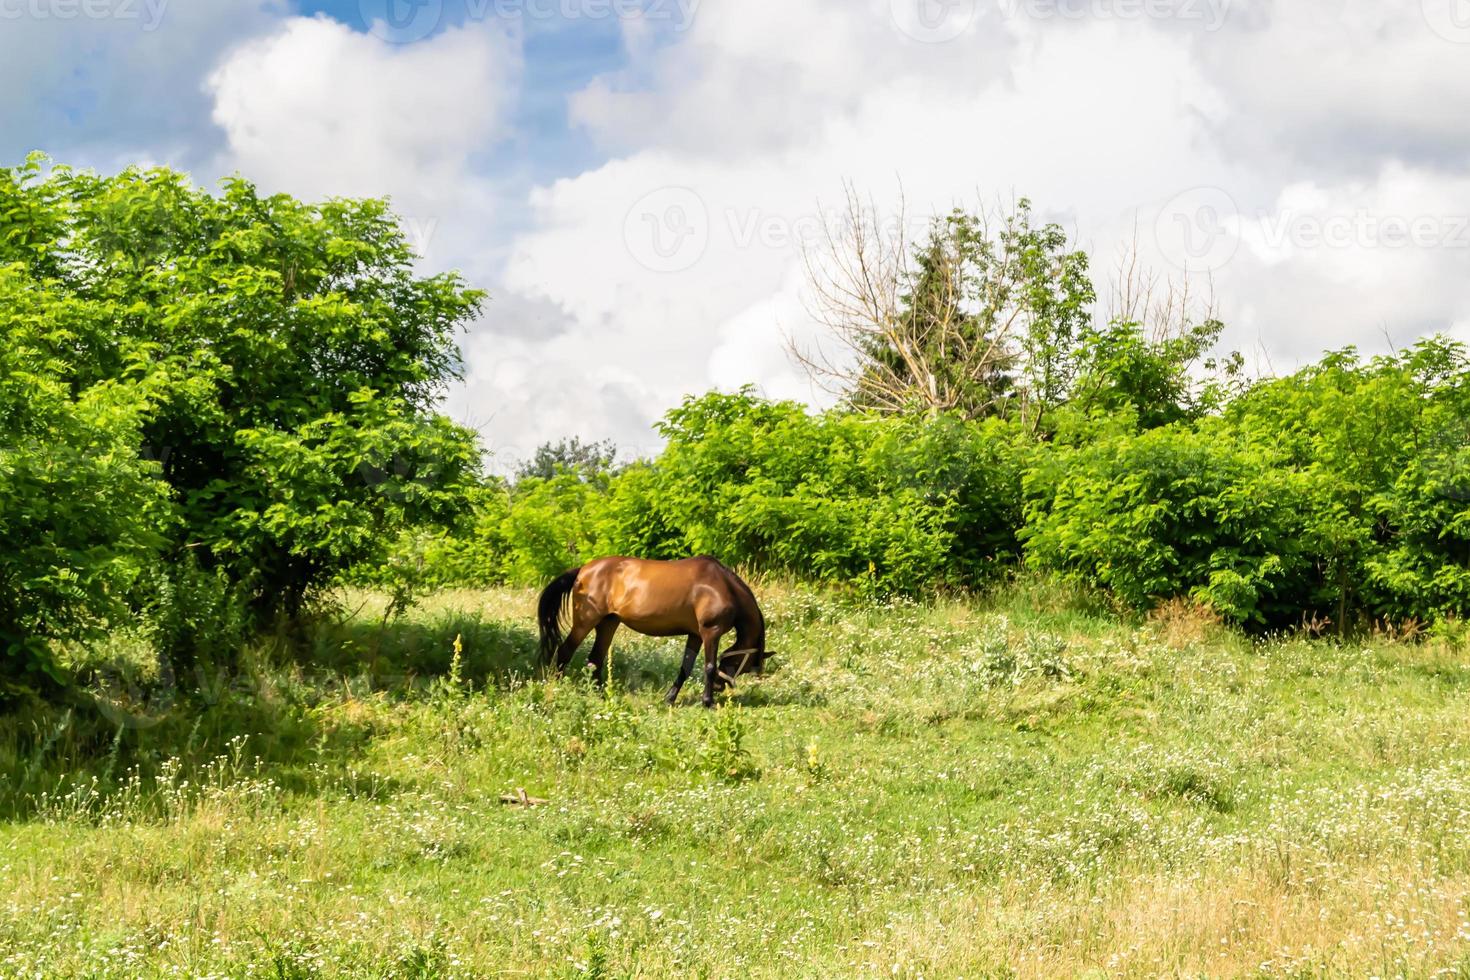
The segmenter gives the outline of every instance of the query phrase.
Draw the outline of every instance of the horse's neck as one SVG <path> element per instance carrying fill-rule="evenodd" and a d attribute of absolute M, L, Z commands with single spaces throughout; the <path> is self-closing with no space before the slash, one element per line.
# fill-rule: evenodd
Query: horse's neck
<path fill-rule="evenodd" d="M 734 596 L 738 610 L 738 617 L 735 625 L 737 645 L 742 648 L 764 648 L 765 634 L 764 618 L 753 592 L 747 584 L 730 570 L 726 569 L 729 580 L 729 586 Z"/>
<path fill-rule="evenodd" d="M 765 626 L 761 611 L 752 596 L 746 596 L 741 604 L 739 619 L 736 624 L 737 643 L 742 648 L 764 648 Z"/>

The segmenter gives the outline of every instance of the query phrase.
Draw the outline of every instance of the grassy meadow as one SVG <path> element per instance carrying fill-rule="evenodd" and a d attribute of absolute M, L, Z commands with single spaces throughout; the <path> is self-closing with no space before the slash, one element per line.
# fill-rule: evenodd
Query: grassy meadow
<path fill-rule="evenodd" d="M 385 626 L 383 596 L 351 595 L 341 616 L 326 616 L 294 647 L 262 642 L 229 681 L 202 674 L 205 703 L 174 704 L 137 684 L 113 683 L 109 698 L 141 697 L 126 713 L 82 708 L 0 721 L 0 975 L 307 977 L 631 976 L 1022 977 L 1067 975 L 1470 976 L 1470 655 L 1440 639 L 1244 639 L 1182 605 L 1133 623 L 1048 588 L 1022 585 L 993 599 L 888 605 L 777 583 L 758 584 L 781 663 L 703 711 L 692 680 L 676 709 L 661 704 L 682 645 L 620 632 L 613 656 L 614 694 L 604 699 L 580 675 L 547 684 L 532 680 L 531 591 L 444 592 Z M 502 804 L 522 790 L 545 805 Z"/>

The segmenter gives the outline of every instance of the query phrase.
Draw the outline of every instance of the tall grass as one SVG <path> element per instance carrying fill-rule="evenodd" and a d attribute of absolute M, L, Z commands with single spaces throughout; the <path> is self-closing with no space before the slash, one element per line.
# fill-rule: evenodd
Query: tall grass
<path fill-rule="evenodd" d="M 284 976 L 949 976 L 1078 974 L 1441 975 L 1470 971 L 1470 656 L 1447 639 L 1245 640 L 1185 607 L 1144 622 L 1118 622 L 1092 599 L 1025 583 L 983 599 L 877 605 L 855 598 L 765 582 L 759 587 L 783 661 L 773 675 L 738 686 L 714 712 L 660 704 L 676 666 L 678 644 L 620 633 L 607 698 L 579 674 L 544 684 L 531 678 L 530 592 L 449 592 L 384 626 L 380 596 L 355 596 L 346 621 L 323 620 L 295 646 L 262 640 L 227 681 L 131 728 L 87 708 L 6 720 L 0 738 L 6 822 L 0 825 L 0 974 Z M 523 789 L 545 806 L 502 804 Z"/>

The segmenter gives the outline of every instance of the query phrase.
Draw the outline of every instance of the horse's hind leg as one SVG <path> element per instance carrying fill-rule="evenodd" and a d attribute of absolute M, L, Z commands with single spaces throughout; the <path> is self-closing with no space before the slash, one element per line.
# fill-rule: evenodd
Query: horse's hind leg
<path fill-rule="evenodd" d="M 597 620 L 592 619 L 584 610 L 578 609 L 574 616 L 574 620 L 566 637 L 556 650 L 553 660 L 553 672 L 558 675 L 562 674 L 578 648 L 588 634 L 597 624 Z"/>
<path fill-rule="evenodd" d="M 667 704 L 671 705 L 675 704 L 683 686 L 692 672 L 696 657 L 701 649 L 701 641 L 699 637 L 691 634 L 688 638 L 680 669 L 674 682 L 665 699 Z"/>
<path fill-rule="evenodd" d="M 589 664 L 595 669 L 597 682 L 600 688 L 605 689 L 608 680 L 607 657 L 613 638 L 621 621 L 615 616 L 609 615 L 596 625 L 596 637 L 593 648 L 589 655 Z"/>

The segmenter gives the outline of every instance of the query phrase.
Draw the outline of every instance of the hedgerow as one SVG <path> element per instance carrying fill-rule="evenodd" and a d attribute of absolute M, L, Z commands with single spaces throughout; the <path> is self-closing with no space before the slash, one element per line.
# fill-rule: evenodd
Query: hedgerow
<path fill-rule="evenodd" d="M 797 403 L 765 401 L 746 391 L 690 397 L 659 425 L 667 445 L 657 457 L 618 469 L 574 470 L 499 484 L 482 498 L 467 532 L 440 534 L 421 556 L 425 584 L 536 583 L 556 572 L 610 552 L 665 559 L 706 552 L 734 565 L 834 583 L 881 595 L 917 595 L 939 588 L 978 588 L 1024 566 L 1104 589 L 1125 606 L 1142 611 L 1177 597 L 1203 602 L 1231 622 L 1260 626 L 1367 619 L 1435 621 L 1463 617 L 1470 604 L 1470 371 L 1462 346 L 1433 337 L 1400 354 L 1364 359 L 1349 349 L 1289 376 L 1258 383 L 1230 398 L 1189 411 L 1140 410 L 1131 400 L 1082 400 L 1057 408 L 1051 428 L 1040 435 L 1003 416 L 974 422 L 942 414 L 880 415 L 842 408 L 815 414 Z"/>

